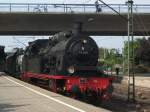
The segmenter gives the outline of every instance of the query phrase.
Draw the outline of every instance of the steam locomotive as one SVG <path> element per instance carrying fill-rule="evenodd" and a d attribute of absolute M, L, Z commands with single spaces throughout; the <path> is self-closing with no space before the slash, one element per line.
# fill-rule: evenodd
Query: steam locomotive
<path fill-rule="evenodd" d="M 61 32 L 57 34 L 56 34 L 48 39 L 39 39 L 32 42 L 29 42 L 29 46 L 25 49 L 24 54 L 21 54 L 16 57 L 16 61 L 17 59 L 21 60 L 15 62 L 19 62 L 19 68 L 16 72 L 22 73 L 20 75 L 20 76 L 22 80 L 35 82 L 42 82 L 47 85 L 51 91 L 55 92 L 68 94 L 73 97 L 82 97 L 90 99 L 97 100 L 101 101 L 110 99 L 110 97 L 113 91 L 112 80 L 112 78 L 104 75 L 97 65 L 98 63 L 98 58 L 99 54 L 98 51 L 98 47 L 96 43 L 91 37 L 84 35 L 80 34 L 76 35 L 74 33 L 70 32 Z"/>

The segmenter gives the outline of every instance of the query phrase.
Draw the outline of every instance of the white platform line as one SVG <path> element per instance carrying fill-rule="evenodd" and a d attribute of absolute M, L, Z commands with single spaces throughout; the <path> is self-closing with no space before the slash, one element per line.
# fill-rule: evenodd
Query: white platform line
<path fill-rule="evenodd" d="M 40 92 L 28 87 L 13 80 L 5 76 L 4 77 L 4 78 L 12 82 L 25 88 L 39 95 L 43 96 L 56 102 L 66 106 L 73 109 L 78 111 L 79 112 L 87 112 L 83 110 L 78 108 L 66 103 L 54 98 L 44 94 Z"/>

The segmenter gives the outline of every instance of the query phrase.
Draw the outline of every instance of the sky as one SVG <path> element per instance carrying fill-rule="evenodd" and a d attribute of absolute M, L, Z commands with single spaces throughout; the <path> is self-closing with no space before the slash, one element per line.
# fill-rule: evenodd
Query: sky
<path fill-rule="evenodd" d="M 0 45 L 5 45 L 6 47 L 5 51 L 10 51 L 12 48 L 17 47 L 25 47 L 26 44 L 27 46 L 28 41 L 32 41 L 36 39 L 37 38 L 48 38 L 43 36 L 42 37 L 34 36 L 25 37 L 21 36 L 0 36 Z M 121 37 L 110 36 L 104 37 L 105 36 L 101 36 L 97 37 L 93 37 L 93 38 L 97 43 L 99 47 L 111 48 L 115 48 L 118 49 L 119 47 L 120 51 L 122 49 L 124 40 L 127 40 L 127 37 L 123 37 L 119 36 Z M 96 1 L 94 0 L 0 0 L 0 3 L 72 3 L 76 4 L 81 3 L 90 3 L 92 4 Z M 128 0 L 102 0 L 106 3 L 111 4 L 126 4 L 124 3 Z M 134 2 L 134 4 L 150 4 L 150 0 L 133 0 Z M 23 42 L 25 44 L 22 44 Z M 21 41 L 22 43 L 20 43 Z"/>
<path fill-rule="evenodd" d="M 5 51 L 10 51 L 14 48 L 18 47 L 21 48 L 25 48 L 28 44 L 28 42 L 33 41 L 37 39 L 48 39 L 48 36 L 41 36 L 43 37 L 39 36 L 0 36 L 0 45 L 4 45 L 5 47 Z M 124 43 L 124 41 L 127 41 L 127 37 L 123 36 L 91 36 L 96 42 L 99 47 L 107 48 L 109 49 L 113 48 L 121 50 L 120 51 L 121 53 Z M 140 37 L 134 37 L 137 38 L 142 38 Z"/>

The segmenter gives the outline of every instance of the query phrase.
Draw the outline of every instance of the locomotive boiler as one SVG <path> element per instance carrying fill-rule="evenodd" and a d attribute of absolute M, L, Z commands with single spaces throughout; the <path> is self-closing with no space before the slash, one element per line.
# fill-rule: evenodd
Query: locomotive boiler
<path fill-rule="evenodd" d="M 71 33 L 66 33 L 62 32 L 53 36 L 50 41 L 50 43 L 55 43 L 55 44 L 48 52 L 48 57 L 50 57 L 50 63 L 52 59 L 52 63 L 49 64 L 52 66 L 54 66 L 55 70 L 53 69 L 57 74 L 68 75 L 80 75 L 85 76 L 83 75 L 90 76 L 91 71 L 93 74 L 95 70 L 96 73 L 96 69 L 95 68 L 97 64 L 98 58 L 98 49 L 97 45 L 93 39 L 88 36 L 82 35 L 80 35 L 76 36 Z"/>

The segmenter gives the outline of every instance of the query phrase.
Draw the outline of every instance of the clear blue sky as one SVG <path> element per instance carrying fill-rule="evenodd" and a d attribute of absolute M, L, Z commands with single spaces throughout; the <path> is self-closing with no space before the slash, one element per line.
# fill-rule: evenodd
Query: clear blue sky
<path fill-rule="evenodd" d="M 113 48 L 117 48 L 122 49 L 123 45 L 123 37 L 117 37 L 109 36 L 107 37 L 94 37 L 94 38 L 96 41 L 99 47 Z M 4 45 L 6 46 L 6 50 L 9 50 L 13 48 L 14 47 L 24 47 L 24 45 L 18 42 L 16 39 L 18 39 L 18 40 L 27 45 L 28 41 L 31 41 L 35 39 L 33 38 L 25 37 L 19 38 L 22 36 L 15 36 L 15 39 L 10 36 L 0 36 L 0 45 Z M 93 3 L 96 1 L 94 0 L 0 0 L 0 3 Z M 103 0 L 104 2 L 109 3 L 119 4 L 123 4 L 128 0 Z M 137 4 L 150 4 L 150 0 L 134 0 L 134 3 Z M 29 36 L 32 37 L 34 36 Z M 44 38 L 43 36 L 42 38 Z"/>

